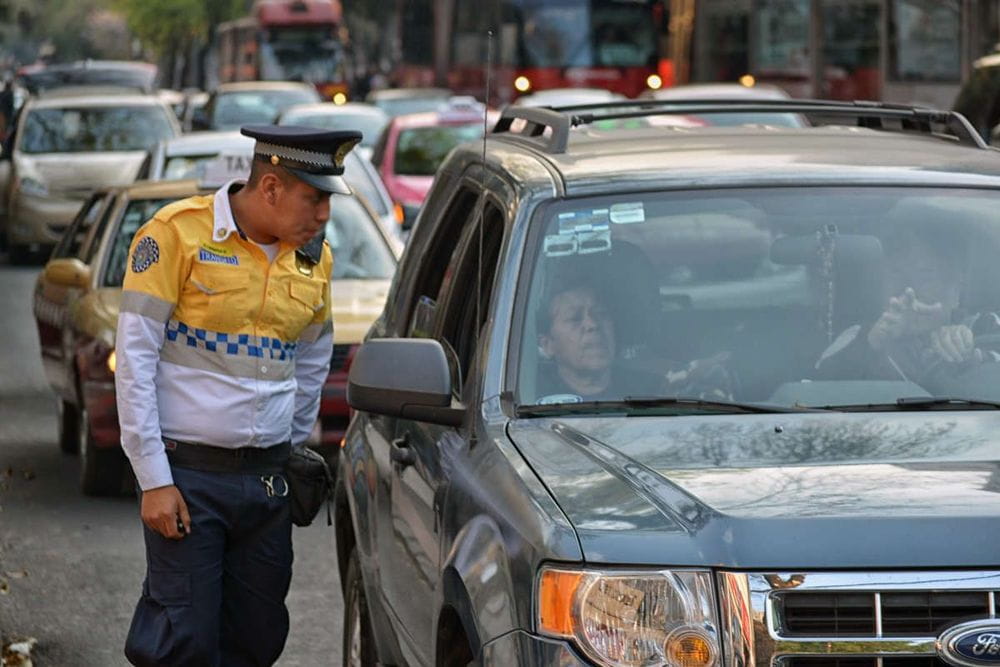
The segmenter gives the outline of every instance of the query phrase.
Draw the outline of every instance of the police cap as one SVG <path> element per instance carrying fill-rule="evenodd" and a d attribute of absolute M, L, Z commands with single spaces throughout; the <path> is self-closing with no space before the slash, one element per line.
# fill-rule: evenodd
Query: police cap
<path fill-rule="evenodd" d="M 274 165 L 283 167 L 301 180 L 324 192 L 344 194 L 350 194 L 351 190 L 342 177 L 344 170 L 344 159 L 351 148 L 361 141 L 362 135 L 359 131 L 333 131 L 302 126 L 250 125 L 241 128 L 241 133 L 256 140 L 254 151 L 256 159 L 264 159 Z"/>

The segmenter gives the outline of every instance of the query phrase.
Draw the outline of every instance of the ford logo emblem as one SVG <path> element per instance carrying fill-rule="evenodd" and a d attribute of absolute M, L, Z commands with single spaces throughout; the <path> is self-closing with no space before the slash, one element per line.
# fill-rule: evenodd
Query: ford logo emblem
<path fill-rule="evenodd" d="M 937 653 L 942 660 L 956 667 L 1000 667 L 1000 619 L 985 619 L 957 624 L 944 631 L 938 638 L 936 643 Z"/>

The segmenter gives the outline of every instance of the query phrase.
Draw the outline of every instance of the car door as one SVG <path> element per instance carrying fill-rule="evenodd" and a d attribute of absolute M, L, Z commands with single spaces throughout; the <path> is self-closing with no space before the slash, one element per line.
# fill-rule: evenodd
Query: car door
<path fill-rule="evenodd" d="M 42 359 L 47 378 L 55 391 L 67 399 L 72 398 L 74 387 L 72 371 L 72 359 L 69 342 L 71 338 L 70 307 L 72 300 L 80 293 L 79 289 L 55 284 L 48 280 L 44 270 L 36 281 L 33 308 L 39 335 Z M 97 192 L 86 201 L 54 249 L 50 260 L 77 257 L 88 232 L 107 210 L 109 196 L 107 192 Z"/>
<path fill-rule="evenodd" d="M 436 470 L 421 465 L 416 471 L 398 461 L 400 448 L 406 446 L 397 419 L 382 415 L 368 415 L 366 422 L 366 437 L 378 475 L 375 496 L 374 529 L 375 557 L 380 579 L 379 592 L 393 622 L 395 633 L 410 662 L 419 663 L 425 658 L 416 658 L 414 646 L 430 626 L 419 622 L 415 627 L 402 619 L 413 619 L 413 607 L 417 602 L 430 607 L 434 578 L 432 564 L 434 547 L 426 543 L 426 537 L 433 529 L 397 525 L 400 516 L 392 510 L 395 503 L 411 503 L 415 493 L 417 505 L 403 509 L 403 516 L 427 515 L 424 508 L 433 506 L 433 497 L 426 499 L 426 480 L 437 476 Z M 420 258 L 400 265 L 402 272 L 394 282 L 388 308 L 393 311 L 389 329 L 393 334 L 408 337 L 432 337 L 436 316 L 436 302 L 449 269 L 458 251 L 465 227 L 473 222 L 479 197 L 478 184 L 467 182 L 458 185 L 451 193 L 443 194 L 434 217 L 438 224 L 424 226 L 426 237 L 417 240 L 410 257 Z M 406 486 L 401 487 L 401 476 L 407 477 Z M 397 566 L 400 561 L 408 564 L 401 570 Z M 402 306 L 393 309 L 394 302 Z"/>
<path fill-rule="evenodd" d="M 416 644 L 415 648 L 421 662 L 434 664 L 434 631 L 437 609 L 433 602 L 439 600 L 440 566 L 446 541 L 441 533 L 442 506 L 450 486 L 454 462 L 462 459 L 467 451 L 471 424 L 455 427 L 398 419 L 389 455 L 393 462 L 390 484 L 393 547 L 387 555 L 391 572 L 407 574 L 393 579 L 393 608 Z M 503 217 L 496 205 L 480 203 L 474 213 L 474 223 L 466 226 L 438 293 L 432 329 L 449 358 L 452 375 L 453 403 L 462 404 L 473 396 L 468 385 L 480 327 L 475 324 L 485 322 L 490 289 L 503 234 Z M 481 257 L 484 270 L 478 270 Z"/>

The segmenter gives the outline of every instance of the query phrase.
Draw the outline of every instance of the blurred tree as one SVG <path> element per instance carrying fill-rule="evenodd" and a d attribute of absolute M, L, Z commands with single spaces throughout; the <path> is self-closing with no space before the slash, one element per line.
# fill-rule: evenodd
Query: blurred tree
<path fill-rule="evenodd" d="M 244 15 L 248 12 L 248 0 L 111 0 L 115 6 L 125 14 L 129 27 L 133 33 L 169 70 L 162 72 L 161 78 L 164 84 L 179 87 L 183 81 L 191 79 L 189 69 L 200 67 L 203 57 L 204 49 L 210 42 L 216 26 L 221 22 Z M 193 59 L 189 56 L 198 51 L 198 57 Z M 201 72 L 195 78 L 202 78 Z"/>

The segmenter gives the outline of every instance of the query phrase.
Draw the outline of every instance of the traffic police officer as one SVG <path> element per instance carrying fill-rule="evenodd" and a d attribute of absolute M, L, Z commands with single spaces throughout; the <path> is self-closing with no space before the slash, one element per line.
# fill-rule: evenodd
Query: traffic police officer
<path fill-rule="evenodd" d="M 249 182 L 230 181 L 213 195 L 193 197 L 165 206 L 135 234 L 125 279 L 117 335 L 116 389 L 122 441 L 140 487 L 147 560 L 147 574 L 126 642 L 125 655 L 135 665 L 272 665 L 281 654 L 290 627 L 284 600 L 291 578 L 292 551 L 288 491 L 282 472 L 291 444 L 305 441 L 315 421 L 332 351 L 330 286 L 333 255 L 321 236 L 330 211 L 329 194 L 351 192 L 342 178 L 344 156 L 361 138 L 360 132 L 333 132 L 299 127 L 249 126 L 241 132 L 257 140 Z"/>

